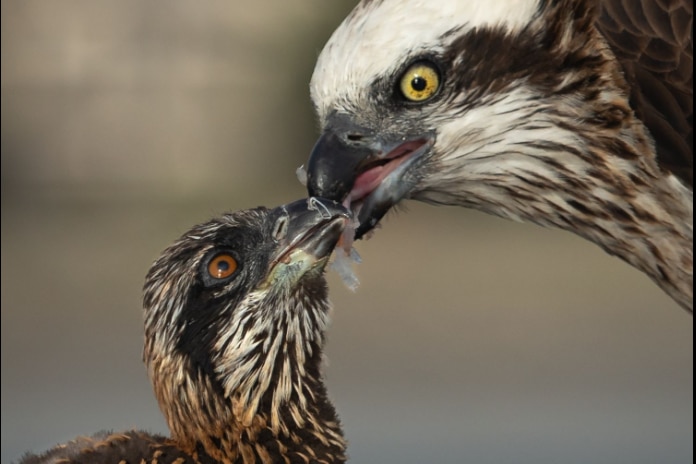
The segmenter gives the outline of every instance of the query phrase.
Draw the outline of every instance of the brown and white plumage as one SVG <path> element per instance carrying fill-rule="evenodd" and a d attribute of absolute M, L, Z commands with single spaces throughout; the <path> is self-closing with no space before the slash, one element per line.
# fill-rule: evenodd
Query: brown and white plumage
<path fill-rule="evenodd" d="M 405 198 L 471 207 L 507 218 L 561 228 L 583 236 L 646 273 L 684 308 L 693 309 L 693 223 L 692 0 L 494 0 L 426 2 L 418 0 L 363 0 L 334 33 L 318 59 L 311 85 L 312 97 L 323 133 L 312 152 L 307 168 L 309 193 L 343 201 L 359 211 L 359 236 L 372 229 L 390 208 Z"/>
<path fill-rule="evenodd" d="M 324 273 L 325 264 L 349 219 L 348 210 L 328 200 L 306 199 L 273 209 L 259 208 L 227 214 L 193 228 L 163 252 L 148 273 L 144 289 L 145 327 L 144 357 L 156 395 L 172 434 L 169 438 L 134 430 L 118 433 L 103 432 L 58 446 L 41 455 L 27 455 L 21 464 L 60 463 L 225 463 L 229 464 L 274 463 L 336 463 L 345 462 L 345 444 L 338 419 L 326 392 L 321 372 L 322 353 L 330 310 Z"/>

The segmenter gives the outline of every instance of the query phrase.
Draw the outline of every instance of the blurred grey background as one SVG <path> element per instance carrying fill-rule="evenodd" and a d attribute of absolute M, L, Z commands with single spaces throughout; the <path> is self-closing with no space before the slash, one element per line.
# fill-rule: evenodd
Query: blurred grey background
<path fill-rule="evenodd" d="M 216 213 L 264 204 L 270 207 L 305 195 L 294 170 L 305 161 L 317 134 L 307 89 L 316 54 L 354 2 L 315 0 L 215 1 L 141 0 L 2 0 L 2 462 L 12 462 L 28 450 L 39 451 L 79 434 L 132 427 L 167 432 L 141 362 L 142 329 L 140 299 L 144 274 L 157 254 L 188 227 Z M 504 221 L 474 212 L 409 203 L 409 213 L 391 215 L 373 239 L 357 245 L 364 262 L 356 269 L 362 283 L 356 293 L 348 292 L 334 273 L 329 276 L 336 311 L 327 349 L 329 390 L 343 420 L 353 463 L 685 463 L 693 461 L 693 319 L 640 273 L 570 234 Z"/>

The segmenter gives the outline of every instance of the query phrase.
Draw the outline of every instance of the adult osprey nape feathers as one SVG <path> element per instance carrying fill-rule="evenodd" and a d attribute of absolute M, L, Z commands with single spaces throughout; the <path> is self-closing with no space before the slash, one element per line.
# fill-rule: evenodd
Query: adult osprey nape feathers
<path fill-rule="evenodd" d="M 594 242 L 647 274 L 685 309 L 693 310 L 693 160 L 692 0 L 362 0 L 335 31 L 318 58 L 310 89 L 322 132 L 307 164 L 308 193 L 344 202 L 358 212 L 358 237 L 373 228 L 387 211 L 404 198 L 476 208 L 503 217 L 566 229 Z"/>

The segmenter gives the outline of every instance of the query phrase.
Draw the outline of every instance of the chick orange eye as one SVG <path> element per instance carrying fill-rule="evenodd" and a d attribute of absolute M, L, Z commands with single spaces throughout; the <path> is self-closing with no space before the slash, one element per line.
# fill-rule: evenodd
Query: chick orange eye
<path fill-rule="evenodd" d="M 400 91 L 405 98 L 413 102 L 422 102 L 432 97 L 437 91 L 440 85 L 440 78 L 437 69 L 431 64 L 423 62 L 418 62 L 409 67 L 403 75 L 400 82 Z"/>
<path fill-rule="evenodd" d="M 238 264 L 235 258 L 229 254 L 224 253 L 215 256 L 209 263 L 207 267 L 208 272 L 211 277 L 217 279 L 223 279 L 229 277 L 236 271 Z"/>

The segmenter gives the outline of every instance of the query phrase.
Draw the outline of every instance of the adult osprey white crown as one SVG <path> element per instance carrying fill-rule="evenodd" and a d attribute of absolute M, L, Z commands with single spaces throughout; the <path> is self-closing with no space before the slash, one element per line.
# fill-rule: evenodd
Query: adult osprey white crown
<path fill-rule="evenodd" d="M 307 162 L 309 194 L 345 202 L 358 212 L 358 238 L 374 227 L 387 211 L 404 198 L 476 208 L 503 217 L 566 229 L 587 238 L 646 273 L 684 308 L 693 309 L 693 79 L 693 0 L 444 0 L 436 2 L 417 0 L 363 0 L 335 31 L 319 57 L 311 83 L 311 94 L 323 132 Z"/>

